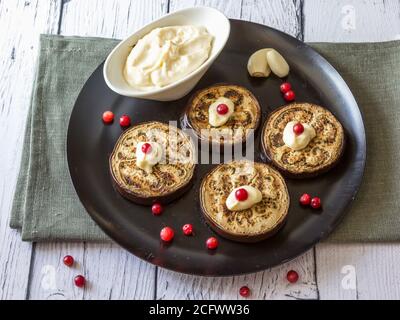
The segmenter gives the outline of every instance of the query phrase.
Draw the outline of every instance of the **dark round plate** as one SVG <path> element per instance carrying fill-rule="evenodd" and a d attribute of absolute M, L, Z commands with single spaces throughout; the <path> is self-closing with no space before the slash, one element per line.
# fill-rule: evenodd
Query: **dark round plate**
<path fill-rule="evenodd" d="M 290 36 L 265 26 L 247 22 L 233 20 L 230 38 L 225 49 L 194 90 L 217 83 L 226 82 L 245 86 L 255 94 L 262 107 L 262 124 L 270 112 L 285 103 L 279 91 L 281 80 L 273 76 L 266 79 L 253 79 L 248 76 L 246 67 L 248 58 L 255 50 L 266 47 L 274 47 L 285 56 L 291 66 L 291 72 L 288 78 L 297 93 L 297 102 L 312 102 L 325 106 L 334 113 L 344 126 L 348 139 L 345 154 L 339 165 L 327 174 L 311 180 L 287 180 L 291 201 L 287 223 L 279 233 L 271 239 L 255 244 L 242 244 L 219 238 L 220 244 L 215 252 L 208 251 L 204 245 L 207 238 L 215 235 L 202 218 L 199 206 L 198 191 L 202 176 L 211 169 L 213 165 L 198 165 L 197 175 L 193 188 L 180 199 L 166 207 L 163 215 L 154 218 L 149 207 L 136 205 L 124 199 L 113 189 L 108 167 L 108 159 L 115 143 L 122 132 L 118 122 L 119 116 L 125 113 L 132 117 L 133 125 L 144 121 L 155 120 L 167 122 L 174 120 L 178 121 L 189 95 L 175 102 L 156 102 L 123 97 L 111 91 L 104 82 L 102 71 L 103 65 L 99 66 L 86 83 L 77 100 L 70 119 L 67 141 L 67 150 L 70 173 L 77 193 L 88 213 L 111 238 L 138 257 L 161 267 L 184 273 L 213 276 L 232 275 L 259 271 L 287 261 L 306 251 L 331 232 L 343 217 L 346 209 L 354 198 L 361 182 L 365 163 L 366 149 L 365 133 L 361 114 L 353 96 L 343 79 L 329 63 L 310 47 Z M 298 206 L 298 198 L 303 192 L 318 195 L 323 199 L 323 211 L 317 212 Z M 159 232 L 164 225 L 172 226 L 177 233 L 171 245 L 160 243 Z M 101 120 L 102 113 L 110 108 L 117 117 L 114 125 L 104 125 Z M 182 234 L 181 227 L 187 223 L 194 224 L 195 236 L 187 237 Z M 255 151 L 255 160 L 260 156 L 258 130 Z"/>

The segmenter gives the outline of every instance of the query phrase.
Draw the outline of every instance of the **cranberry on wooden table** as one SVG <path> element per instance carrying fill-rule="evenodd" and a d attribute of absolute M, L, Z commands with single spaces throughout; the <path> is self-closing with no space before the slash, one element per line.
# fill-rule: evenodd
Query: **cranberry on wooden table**
<path fill-rule="evenodd" d="M 74 263 L 74 258 L 70 255 L 66 255 L 63 259 L 64 266 L 65 265 L 69 267 L 73 265 Z"/>
<path fill-rule="evenodd" d="M 159 203 L 154 203 L 151 208 L 153 214 L 155 215 L 159 215 L 163 212 L 163 208 L 161 204 Z"/>
<path fill-rule="evenodd" d="M 287 280 L 291 283 L 296 283 L 298 281 L 299 277 L 298 273 L 296 271 L 292 270 L 290 270 L 287 274 Z"/>
<path fill-rule="evenodd" d="M 114 115 L 113 112 L 109 111 L 105 111 L 102 116 L 103 122 L 107 124 L 108 124 L 112 123 L 114 119 Z"/>
<path fill-rule="evenodd" d="M 246 286 L 242 286 L 239 291 L 239 294 L 243 297 L 248 297 L 250 294 L 250 289 Z"/>

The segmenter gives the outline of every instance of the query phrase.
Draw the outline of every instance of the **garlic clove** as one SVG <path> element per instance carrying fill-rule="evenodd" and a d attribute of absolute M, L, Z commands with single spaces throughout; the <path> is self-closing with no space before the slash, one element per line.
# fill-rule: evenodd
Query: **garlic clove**
<path fill-rule="evenodd" d="M 285 77 L 289 74 L 290 68 L 287 62 L 280 53 L 273 49 L 266 52 L 267 62 L 270 68 L 274 74 L 281 78 Z"/>
<path fill-rule="evenodd" d="M 249 74 L 253 77 L 267 77 L 270 75 L 271 71 L 270 67 L 268 65 L 267 59 L 267 55 L 266 55 L 268 51 L 272 50 L 273 49 L 266 48 L 265 49 L 261 49 L 253 53 L 249 58 L 247 67 Z"/>

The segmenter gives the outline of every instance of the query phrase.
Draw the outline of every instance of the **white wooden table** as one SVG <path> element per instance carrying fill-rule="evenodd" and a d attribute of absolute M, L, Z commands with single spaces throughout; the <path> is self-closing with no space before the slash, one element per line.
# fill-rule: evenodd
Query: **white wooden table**
<path fill-rule="evenodd" d="M 9 215 L 19 166 L 25 121 L 34 75 L 34 65 L 38 47 L 38 34 L 45 33 L 122 38 L 145 23 L 166 13 L 185 7 L 196 5 L 205 5 L 215 7 L 226 13 L 229 17 L 258 22 L 275 27 L 306 41 L 327 41 L 338 42 L 361 41 L 378 41 L 400 39 L 400 0 L 198 0 L 0 0 L 0 9 L 0 194 L 0 299 L 215 299 L 226 298 L 239 299 L 238 290 L 242 285 L 248 285 L 252 290 L 253 299 L 400 299 L 400 244 L 319 245 L 295 260 L 281 266 L 266 271 L 244 276 L 221 278 L 207 278 L 183 275 L 152 266 L 127 253 L 116 245 L 84 243 L 23 243 L 17 231 L 9 229 Z M 78 272 L 84 274 L 90 283 L 85 289 L 76 288 L 71 281 Z M 69 269 L 62 265 L 62 256 L 71 253 L 79 263 L 75 269 Z M 292 286 L 286 282 L 285 275 L 290 268 L 300 273 L 300 281 Z"/>

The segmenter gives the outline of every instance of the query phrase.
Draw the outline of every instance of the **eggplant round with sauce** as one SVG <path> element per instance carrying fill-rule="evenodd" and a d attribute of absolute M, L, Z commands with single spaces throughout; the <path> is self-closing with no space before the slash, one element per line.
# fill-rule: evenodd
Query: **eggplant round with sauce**
<path fill-rule="evenodd" d="M 129 200 L 136 203 L 146 205 L 150 205 L 155 202 L 166 203 L 170 202 L 182 196 L 191 187 L 195 169 L 195 148 L 191 138 L 181 130 L 175 127 L 159 122 L 147 122 L 136 125 L 124 131 L 118 140 L 109 159 L 109 163 L 110 171 L 113 183 L 117 191 L 123 196 Z M 138 144 L 144 142 L 157 143 L 163 147 L 162 157 L 160 161 L 152 167 L 151 172 L 144 170 L 137 165 L 137 160 L 136 149 Z"/>

